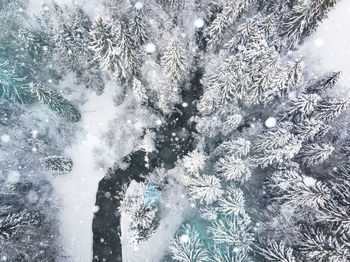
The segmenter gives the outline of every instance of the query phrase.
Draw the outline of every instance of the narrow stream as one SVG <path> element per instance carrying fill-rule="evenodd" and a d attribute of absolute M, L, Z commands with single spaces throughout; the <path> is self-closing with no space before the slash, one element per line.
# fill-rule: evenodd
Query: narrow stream
<path fill-rule="evenodd" d="M 112 262 L 122 261 L 122 251 L 120 237 L 120 216 L 118 209 L 120 202 L 118 196 L 122 189 L 123 185 L 127 184 L 132 180 L 143 181 L 142 175 L 146 175 L 155 168 L 161 166 L 167 169 L 173 168 L 177 159 L 182 157 L 194 148 L 194 139 L 192 134 L 195 130 L 195 123 L 189 119 L 197 113 L 196 106 L 193 102 L 199 98 L 201 88 L 200 81 L 202 74 L 201 68 L 193 74 L 191 84 L 192 90 L 184 90 L 182 94 L 182 101 L 187 104 L 178 105 L 174 113 L 168 117 L 166 123 L 158 129 L 153 130 L 156 134 L 156 147 L 157 151 L 148 155 L 149 161 L 149 166 L 145 167 L 145 152 L 141 151 L 137 151 L 126 157 L 125 161 L 130 163 L 129 167 L 125 170 L 110 168 L 105 177 L 100 181 L 96 198 L 96 204 L 99 208 L 94 217 L 93 224 L 93 262 L 99 262 L 105 261 Z"/>

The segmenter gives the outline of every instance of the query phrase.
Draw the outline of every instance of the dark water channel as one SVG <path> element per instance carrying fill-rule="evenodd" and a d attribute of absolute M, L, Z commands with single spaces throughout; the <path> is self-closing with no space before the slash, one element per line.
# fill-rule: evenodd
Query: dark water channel
<path fill-rule="evenodd" d="M 175 111 L 160 128 L 152 130 L 156 133 L 156 145 L 157 151 L 148 155 L 149 161 L 148 167 L 146 167 L 145 156 L 145 152 L 141 151 L 137 151 L 126 157 L 125 161 L 129 163 L 129 167 L 125 170 L 111 167 L 105 177 L 100 181 L 96 201 L 99 211 L 95 214 L 93 222 L 93 262 L 99 262 L 103 261 L 110 262 L 117 262 L 122 261 L 120 234 L 120 215 L 117 210 L 120 204 L 119 193 L 121 192 L 123 185 L 127 185 L 132 180 L 143 181 L 143 175 L 146 175 L 157 167 L 163 167 L 169 169 L 173 168 L 176 160 L 186 154 L 193 149 L 194 145 L 193 133 L 195 129 L 195 124 L 189 119 L 197 113 L 194 101 L 198 99 L 201 91 L 200 79 L 202 75 L 202 70 L 200 69 L 192 74 L 191 89 L 183 91 L 182 95 L 183 101 L 189 106 L 178 105 Z M 180 139 L 173 139 L 176 137 Z"/>

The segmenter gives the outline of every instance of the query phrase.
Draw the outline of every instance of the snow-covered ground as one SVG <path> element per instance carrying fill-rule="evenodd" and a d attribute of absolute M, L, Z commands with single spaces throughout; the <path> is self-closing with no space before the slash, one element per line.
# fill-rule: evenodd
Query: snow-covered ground
<path fill-rule="evenodd" d="M 339 2 L 335 8 L 330 13 L 328 19 L 325 19 L 319 26 L 316 32 L 310 37 L 305 42 L 299 52 L 308 60 L 307 62 L 312 65 L 316 73 L 325 73 L 335 71 L 342 71 L 342 75 L 339 83 L 343 88 L 348 89 L 350 88 L 350 36 L 349 32 L 350 24 L 350 1 L 344 0 Z"/>
<path fill-rule="evenodd" d="M 91 93 L 88 100 L 81 109 L 82 113 L 82 119 L 79 125 L 81 129 L 76 136 L 78 139 L 66 152 L 72 159 L 74 164 L 72 172 L 65 176 L 56 177 L 53 181 L 53 185 L 62 205 L 59 216 L 60 224 L 60 230 L 65 250 L 70 257 L 67 261 L 74 262 L 81 262 L 92 261 L 92 228 L 93 212 L 97 210 L 95 206 L 96 195 L 99 181 L 104 177 L 107 167 L 112 166 L 116 156 L 113 150 L 107 148 L 102 139 L 103 135 L 108 131 L 110 121 L 115 117 L 116 109 L 112 100 L 115 86 L 108 86 L 102 96 L 97 96 Z M 104 161 L 102 166 L 97 165 L 97 161 Z"/>
<path fill-rule="evenodd" d="M 102 13 L 103 8 L 99 0 L 55 0 L 56 3 L 63 6 L 63 5 L 67 5 L 78 4 L 80 7 L 81 5 L 91 18 L 95 17 L 97 15 Z M 32 13 L 36 15 L 40 15 L 42 5 L 47 1 L 44 0 L 31 0 L 30 2 L 29 9 Z"/>

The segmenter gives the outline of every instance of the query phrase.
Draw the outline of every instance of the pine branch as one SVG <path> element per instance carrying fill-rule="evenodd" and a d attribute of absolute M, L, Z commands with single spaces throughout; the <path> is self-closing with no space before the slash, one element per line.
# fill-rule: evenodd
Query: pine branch
<path fill-rule="evenodd" d="M 81 116 L 81 115 L 77 109 L 67 100 L 61 95 L 53 90 L 47 89 L 39 84 L 31 84 L 30 88 L 31 88 L 32 93 L 36 96 L 38 100 L 47 106 L 59 116 L 63 117 L 67 120 L 74 122 L 78 122 L 80 120 Z"/>

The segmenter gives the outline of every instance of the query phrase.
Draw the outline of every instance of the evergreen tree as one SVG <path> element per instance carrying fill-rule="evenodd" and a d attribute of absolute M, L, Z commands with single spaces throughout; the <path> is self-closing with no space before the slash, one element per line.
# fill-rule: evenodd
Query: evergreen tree
<path fill-rule="evenodd" d="M 70 71 L 74 72 L 75 75 L 79 82 L 81 82 L 88 88 L 95 89 L 97 93 L 101 93 L 103 86 L 103 81 L 96 62 L 93 61 L 94 56 L 92 50 L 88 48 L 88 43 L 92 40 L 89 32 L 91 28 L 91 23 L 90 19 L 83 9 L 78 6 L 71 8 L 66 7 L 62 8 L 54 3 L 50 5 L 49 12 L 45 12 L 45 21 L 49 28 L 49 32 L 52 36 L 53 51 L 55 52 L 55 61 L 60 68 L 66 73 Z"/>
<path fill-rule="evenodd" d="M 143 21 L 142 11 L 137 11 L 131 24 L 131 31 L 133 35 L 135 43 L 138 45 L 141 45 L 145 43 L 147 37 L 146 36 L 146 27 Z"/>
<path fill-rule="evenodd" d="M 251 1 L 249 0 L 242 0 L 238 1 L 228 1 L 228 2 L 223 8 L 222 12 L 218 14 L 212 23 L 208 28 L 206 32 L 209 38 L 209 42 L 214 44 L 215 43 L 220 40 L 221 40 L 227 28 L 235 23 L 238 18 L 242 13 L 249 5 Z"/>
<path fill-rule="evenodd" d="M 114 71 L 113 75 L 118 79 L 127 79 L 137 74 L 139 67 L 139 61 L 134 49 L 134 44 L 133 40 L 131 36 L 123 24 L 121 23 L 118 27 L 115 40 L 116 42 L 116 48 L 115 53 L 117 57 L 117 65 L 118 65 Z"/>
<path fill-rule="evenodd" d="M 131 243 L 135 246 L 145 241 L 151 237 L 155 232 L 159 224 L 159 222 L 157 218 L 159 214 L 158 204 L 156 199 L 149 197 L 149 193 L 155 189 L 150 185 L 140 184 L 138 185 L 133 181 L 122 201 L 120 209 L 121 212 L 130 216 L 130 221 L 129 228 L 128 237 L 127 241 Z"/>
<path fill-rule="evenodd" d="M 63 174 L 69 173 L 72 169 L 73 167 L 73 163 L 71 159 L 61 156 L 53 155 L 55 156 L 50 156 L 44 157 L 41 161 L 45 169 L 54 172 L 52 173 Z"/>
<path fill-rule="evenodd" d="M 47 89 L 44 87 L 38 84 L 31 84 L 31 89 L 32 91 L 36 96 L 39 101 L 46 105 L 51 109 L 58 115 L 70 121 L 76 122 L 80 120 L 81 116 L 81 115 L 77 109 L 67 100 L 61 95 L 58 93 L 52 90 Z"/>
<path fill-rule="evenodd" d="M 118 65 L 117 64 L 117 57 L 115 49 L 115 40 L 116 36 L 112 31 L 112 27 L 108 24 L 101 18 L 97 19 L 99 20 L 94 21 L 92 28 L 91 35 L 92 37 L 91 48 L 95 53 L 95 59 L 99 62 L 101 67 L 106 70 L 111 71 L 113 74 L 117 69 Z"/>
<path fill-rule="evenodd" d="M 185 184 L 189 189 L 189 194 L 192 199 L 195 200 L 199 201 L 201 203 L 206 203 L 210 204 L 217 200 L 223 194 L 223 190 L 221 188 L 221 184 L 219 179 L 214 176 L 208 176 L 204 175 L 200 177 L 189 177 L 185 178 Z"/>
<path fill-rule="evenodd" d="M 306 89 L 310 93 L 317 93 L 321 92 L 324 93 L 329 88 L 333 88 L 336 84 L 340 77 L 341 73 L 342 72 L 334 72 L 324 76 Z"/>
<path fill-rule="evenodd" d="M 325 161 L 334 150 L 334 147 L 330 145 L 324 144 L 309 144 L 304 146 L 300 152 L 300 156 L 303 160 L 302 161 L 310 165 L 315 165 L 320 164 Z"/>
<path fill-rule="evenodd" d="M 184 225 L 182 229 L 177 234 L 173 242 L 170 247 L 173 254 L 173 258 L 177 261 L 186 262 L 201 262 L 208 261 L 208 256 L 203 243 L 201 242 L 199 234 L 195 229 L 189 225 Z"/>
<path fill-rule="evenodd" d="M 91 47 L 95 53 L 95 59 L 99 61 L 102 68 L 111 72 L 115 78 L 122 81 L 127 80 L 137 73 L 139 65 L 138 59 L 134 50 L 134 44 L 131 36 L 123 24 L 121 22 L 117 27 L 116 33 L 112 31 L 112 26 L 103 21 L 100 17 L 94 24 L 91 32 L 93 40 L 92 39 Z"/>
<path fill-rule="evenodd" d="M 5 261 L 26 261 L 30 262 L 39 261 L 46 261 L 52 259 L 52 252 L 49 247 L 50 239 L 49 237 L 45 239 L 44 234 L 47 229 L 45 225 L 43 226 L 42 220 L 38 214 L 25 210 L 18 212 L 9 214 L 4 216 L 0 216 L 0 246 L 1 258 Z M 54 253 L 59 253 L 57 249 Z"/>
<path fill-rule="evenodd" d="M 337 2 L 336 0 L 309 0 L 305 1 L 301 1 L 294 5 L 293 8 L 286 19 L 283 25 L 283 31 L 282 36 L 284 36 L 290 46 L 291 45 L 298 44 L 314 30 L 318 23 L 326 17 L 329 11 Z"/>
<path fill-rule="evenodd" d="M 185 72 L 185 59 L 183 56 L 181 48 L 180 48 L 178 40 L 175 38 L 171 40 L 162 58 L 162 66 L 165 74 L 171 83 L 178 84 L 180 83 L 183 78 L 183 76 Z"/>
<path fill-rule="evenodd" d="M 20 77 L 15 74 L 15 70 L 14 66 L 11 66 L 8 61 L 1 61 L 2 59 L 0 58 L 0 97 L 3 99 L 8 99 L 23 102 L 24 96 L 25 98 L 27 94 L 28 96 L 27 86 L 25 81 L 26 77 Z"/>
<path fill-rule="evenodd" d="M 137 101 L 142 104 L 146 103 L 148 100 L 147 91 L 140 81 L 138 79 L 134 78 L 133 79 L 132 86 L 133 94 L 136 100 Z"/>
<path fill-rule="evenodd" d="M 261 249 L 260 249 L 258 245 L 257 248 L 262 256 L 268 261 L 275 262 L 273 261 L 290 262 L 294 262 L 296 261 L 294 256 L 293 255 L 293 249 L 289 247 L 286 247 L 286 244 L 282 241 L 278 243 L 278 242 L 268 240 L 261 245 L 265 247 Z"/>

